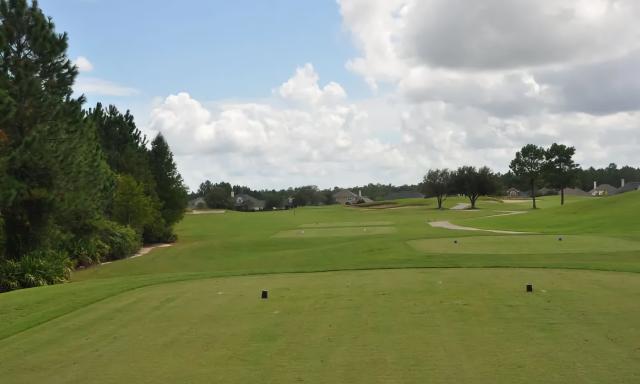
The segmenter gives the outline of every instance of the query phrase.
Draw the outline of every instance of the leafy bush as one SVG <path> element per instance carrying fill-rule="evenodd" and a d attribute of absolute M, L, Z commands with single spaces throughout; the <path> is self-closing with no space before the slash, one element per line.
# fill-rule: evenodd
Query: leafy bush
<path fill-rule="evenodd" d="M 63 282 L 69 278 L 72 264 L 65 252 L 49 250 L 38 250 L 25 255 L 19 260 L 0 260 L 0 291 L 7 291 L 16 289 L 40 286 L 59 283 Z"/>
<path fill-rule="evenodd" d="M 136 253 L 141 246 L 141 239 L 139 234 L 132 228 L 128 226 L 124 226 L 115 222 L 104 220 L 99 223 L 99 228 L 98 232 L 99 240 L 107 246 L 107 250 L 102 260 L 107 261 L 121 259 L 128 257 Z"/>

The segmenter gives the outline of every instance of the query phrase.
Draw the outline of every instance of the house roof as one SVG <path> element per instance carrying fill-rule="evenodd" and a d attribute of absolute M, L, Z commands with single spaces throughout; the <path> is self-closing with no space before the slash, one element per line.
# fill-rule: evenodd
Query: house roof
<path fill-rule="evenodd" d="M 247 203 L 251 204 L 255 206 L 263 206 L 267 203 L 265 201 L 257 199 L 249 195 L 245 194 L 240 194 L 235 196 L 235 204 L 237 205 L 241 205 Z"/>
<path fill-rule="evenodd" d="M 623 193 L 633 191 L 640 189 L 640 181 L 636 181 L 638 182 L 629 182 L 625 183 L 624 187 L 618 188 L 617 193 Z"/>
<path fill-rule="evenodd" d="M 591 196 L 591 194 L 581 189 L 577 188 L 566 188 L 564 189 L 564 193 L 565 195 L 582 196 Z"/>
<path fill-rule="evenodd" d="M 517 188 L 513 187 L 509 187 L 511 188 L 507 189 L 507 192 L 511 191 L 520 192 Z"/>
<path fill-rule="evenodd" d="M 358 197 L 358 195 L 348 190 L 343 189 L 333 194 L 333 198 L 337 198 Z"/>
<path fill-rule="evenodd" d="M 608 184 L 601 184 L 596 187 L 596 188 L 591 190 L 589 193 L 593 193 L 597 191 L 603 191 L 610 195 L 618 192 L 618 188 L 612 186 Z"/>

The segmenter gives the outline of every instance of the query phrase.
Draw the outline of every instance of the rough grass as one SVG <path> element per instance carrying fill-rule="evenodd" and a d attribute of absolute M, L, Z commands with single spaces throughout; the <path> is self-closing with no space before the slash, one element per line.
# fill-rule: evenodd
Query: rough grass
<path fill-rule="evenodd" d="M 640 238 L 640 222 L 636 219 L 640 192 L 600 199 L 570 198 L 562 208 L 557 197 L 539 198 L 540 210 L 531 211 L 527 204 L 505 204 L 495 200 L 480 200 L 478 211 L 435 210 L 432 198 L 421 205 L 406 202 L 405 209 L 365 209 L 338 207 L 244 214 L 231 211 L 223 215 L 188 215 L 178 228 L 180 240 L 174 247 L 158 249 L 149 254 L 76 273 L 73 283 L 0 294 L 0 382 L 196 382 L 496 382 L 501 383 L 536 382 L 638 382 L 640 366 L 638 300 L 640 281 L 640 273 L 640 250 L 618 248 L 619 244 L 635 244 Z M 429 227 L 428 221 L 447 220 L 461 225 L 495 229 L 543 232 L 551 240 L 562 234 L 568 241 L 561 244 L 581 247 L 570 254 L 554 248 L 560 245 L 517 240 L 513 235 L 499 236 Z M 347 236 L 273 238 L 279 232 L 355 231 Z M 408 242 L 432 240 L 446 244 L 444 249 L 416 250 Z M 463 246 L 475 244 L 471 253 L 452 254 L 447 247 L 454 238 Z M 362 229 L 394 227 L 395 233 L 360 235 Z M 528 211 L 524 215 L 489 217 L 506 210 Z M 271 297 L 267 302 L 256 299 L 261 288 L 270 289 Z M 533 296 L 522 293 L 525 282 L 536 284 Z M 447 208 L 465 200 L 448 198 Z M 511 251 L 501 253 L 499 247 L 510 242 Z M 523 255 L 522 248 L 545 247 Z"/>

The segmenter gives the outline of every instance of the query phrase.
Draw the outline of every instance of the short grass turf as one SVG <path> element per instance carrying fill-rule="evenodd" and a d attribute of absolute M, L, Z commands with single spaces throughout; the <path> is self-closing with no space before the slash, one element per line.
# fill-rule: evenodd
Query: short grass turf
<path fill-rule="evenodd" d="M 557 197 L 544 197 L 537 202 L 542 209 L 532 211 L 527 204 L 507 204 L 495 199 L 481 199 L 478 211 L 436 211 L 433 199 L 397 202 L 388 208 L 327 207 L 278 212 L 248 213 L 227 212 L 221 215 L 188 215 L 178 226 L 179 243 L 138 258 L 121 261 L 75 273 L 72 283 L 0 294 L 0 382 L 155 382 L 473 382 L 517 383 L 522 382 L 638 382 L 638 347 L 640 256 L 639 250 L 614 248 L 601 240 L 633 242 L 640 240 L 639 192 L 600 199 L 570 197 L 562 208 Z M 553 239 L 557 235 L 580 238 L 593 245 L 570 253 L 514 245 L 511 253 L 492 252 L 511 237 L 430 227 L 427 222 L 444 220 L 465 226 L 537 232 Z M 416 249 L 409 244 L 432 239 L 479 242 L 472 254 Z M 358 231 L 348 236 L 273 237 L 281 232 L 305 230 Z M 362 236 L 360 228 L 393 227 L 395 232 Z M 270 300 L 262 301 L 257 298 L 261 289 L 270 289 Z M 534 282 L 535 294 L 525 295 L 524 283 Z M 524 211 L 522 215 L 494 217 L 503 211 Z M 444 205 L 451 208 L 465 199 L 449 198 Z"/>
<path fill-rule="evenodd" d="M 588 253 L 596 249 L 601 249 L 610 252 L 617 252 L 640 251 L 640 239 L 637 241 L 603 236 L 581 235 L 556 236 L 550 235 L 512 235 L 510 236 L 488 236 L 466 237 L 459 239 L 446 238 L 432 239 L 425 239 L 410 241 L 409 244 L 417 250 L 427 253 L 452 254 L 553 254 L 575 253 L 580 254 Z"/>
<path fill-rule="evenodd" d="M 383 226 L 373 227 L 359 227 L 344 226 L 336 228 L 309 228 L 292 230 L 282 231 L 273 236 L 276 238 L 307 238 L 330 237 L 343 237 L 366 236 L 376 235 L 391 234 L 397 231 L 395 227 L 387 227 Z"/>
<path fill-rule="evenodd" d="M 640 305 L 640 278 L 637 274 L 585 271 L 458 269 L 360 271 L 222 278 L 157 285 L 117 295 L 0 342 L 0 370 L 3 384 L 34 382 L 61 383 L 258 383 L 384 383 L 391 382 L 414 383 L 637 383 L 640 378 Z M 525 283 L 534 283 L 534 294 L 525 293 Z M 260 290 L 269 289 L 269 300 L 260 300 Z"/>

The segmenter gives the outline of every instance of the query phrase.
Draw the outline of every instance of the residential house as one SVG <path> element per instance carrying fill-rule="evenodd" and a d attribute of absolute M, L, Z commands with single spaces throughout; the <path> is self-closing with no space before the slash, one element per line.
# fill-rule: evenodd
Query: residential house
<path fill-rule="evenodd" d="M 188 203 L 188 209 L 192 210 L 199 209 L 206 209 L 207 205 L 205 199 L 202 197 L 196 197 L 198 198 L 191 199 Z"/>
<path fill-rule="evenodd" d="M 243 211 L 260 211 L 265 209 L 266 202 L 262 200 L 257 199 L 249 195 L 245 194 L 239 194 L 234 197 L 234 206 L 236 210 Z"/>
<path fill-rule="evenodd" d="M 527 197 L 529 193 L 523 192 L 514 187 L 510 187 L 506 192 L 506 196 L 510 198 Z"/>
<path fill-rule="evenodd" d="M 594 196 L 608 196 L 617 194 L 618 190 L 618 188 L 614 187 L 609 184 L 602 184 L 598 185 L 595 181 L 594 184 L 594 188 L 588 193 Z"/>
<path fill-rule="evenodd" d="M 640 190 L 640 181 L 624 183 L 626 182 L 623 178 L 621 181 L 621 186 L 622 187 L 618 188 L 617 193 L 624 193 L 632 191 Z"/>
<path fill-rule="evenodd" d="M 363 198 L 361 192 L 356 194 L 348 190 L 341 190 L 333 194 L 333 198 L 338 204 L 347 205 L 357 204 L 363 202 L 365 202 L 365 198 Z"/>
<path fill-rule="evenodd" d="M 564 191 L 564 195 L 567 196 L 581 196 L 586 197 L 593 196 L 589 193 L 584 191 L 584 190 L 577 188 L 565 188 Z"/>
<path fill-rule="evenodd" d="M 556 190 L 551 188 L 544 187 L 536 191 L 537 196 L 544 196 L 557 195 L 560 193 Z"/>

